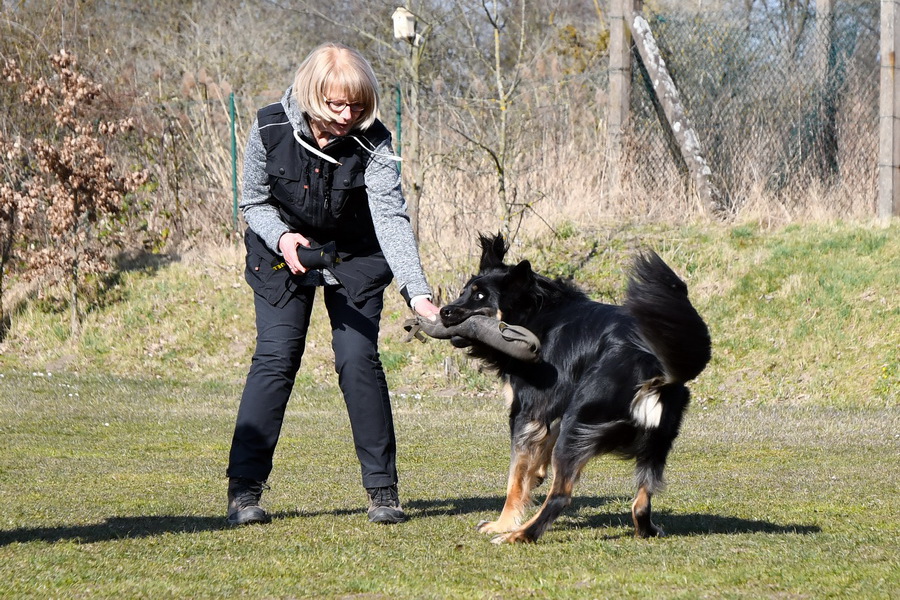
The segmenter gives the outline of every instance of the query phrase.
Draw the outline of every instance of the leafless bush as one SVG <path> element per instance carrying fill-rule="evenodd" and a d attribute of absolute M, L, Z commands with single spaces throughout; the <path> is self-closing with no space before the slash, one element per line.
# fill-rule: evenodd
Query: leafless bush
<path fill-rule="evenodd" d="M 78 299 L 80 281 L 85 275 L 110 271 L 109 251 L 126 233 L 119 218 L 124 197 L 147 182 L 146 170 L 133 170 L 118 176 L 113 159 L 108 156 L 106 140 L 132 130 L 135 125 L 131 119 L 103 120 L 103 112 L 91 111 L 103 88 L 80 71 L 76 57 L 64 49 L 49 57 L 54 75 L 51 79 L 24 73 L 12 59 L 4 63 L 1 74 L 6 83 L 21 85 L 21 102 L 50 112 L 53 120 L 52 128 L 27 141 L 4 142 L 5 160 L 11 166 L 0 186 L 0 216 L 3 220 L 4 265 L 8 262 L 13 241 L 22 236 L 21 252 L 26 262 L 25 274 L 50 285 L 60 282 L 68 283 L 72 330 L 76 334 L 80 323 Z"/>

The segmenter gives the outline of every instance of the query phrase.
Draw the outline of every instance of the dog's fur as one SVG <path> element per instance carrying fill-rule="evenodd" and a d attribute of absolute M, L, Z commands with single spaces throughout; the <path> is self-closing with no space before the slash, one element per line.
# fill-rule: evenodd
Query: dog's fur
<path fill-rule="evenodd" d="M 535 274 L 527 260 L 512 266 L 503 262 L 509 248 L 500 235 L 481 238 L 482 254 L 479 273 L 468 281 L 460 297 L 440 310 L 443 325 L 452 326 L 473 315 L 488 315 L 529 329 L 542 341 L 540 364 L 525 363 L 476 343 L 468 352 L 496 370 L 503 381 L 509 409 L 512 449 L 506 502 L 497 521 L 479 523 L 479 531 L 498 534 L 494 542 L 535 542 L 571 502 L 574 487 L 587 461 L 598 454 L 611 453 L 636 460 L 636 496 L 631 510 L 637 537 L 663 536 L 663 531 L 651 522 L 651 496 L 662 488 L 665 464 L 690 398 L 685 383 L 701 373 L 712 355 L 708 328 L 687 298 L 687 287 L 656 253 L 649 252 L 636 257 L 623 307 L 593 302 L 573 284 Z M 521 525 L 533 489 L 542 482 L 550 465 L 555 475 L 545 501 L 535 516 Z"/>

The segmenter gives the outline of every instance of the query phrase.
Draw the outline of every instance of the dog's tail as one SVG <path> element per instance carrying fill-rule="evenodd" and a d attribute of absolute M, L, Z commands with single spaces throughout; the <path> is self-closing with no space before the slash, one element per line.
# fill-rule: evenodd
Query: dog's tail
<path fill-rule="evenodd" d="M 701 373 L 711 358 L 711 341 L 707 326 L 689 300 L 686 285 L 655 252 L 649 251 L 638 256 L 635 260 L 628 286 L 624 305 L 638 323 L 639 344 L 658 358 L 664 369 L 664 381 L 655 384 L 683 383 L 693 379 Z"/>

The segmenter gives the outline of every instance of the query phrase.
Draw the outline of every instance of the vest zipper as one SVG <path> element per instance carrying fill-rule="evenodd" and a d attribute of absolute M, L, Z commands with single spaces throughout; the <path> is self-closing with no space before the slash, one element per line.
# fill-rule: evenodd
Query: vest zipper
<path fill-rule="evenodd" d="M 327 180 L 327 167 L 323 160 L 320 164 L 319 181 L 322 188 L 322 194 L 324 198 L 324 213 L 323 218 L 327 218 L 330 213 L 331 196 L 330 191 L 330 187 Z"/>

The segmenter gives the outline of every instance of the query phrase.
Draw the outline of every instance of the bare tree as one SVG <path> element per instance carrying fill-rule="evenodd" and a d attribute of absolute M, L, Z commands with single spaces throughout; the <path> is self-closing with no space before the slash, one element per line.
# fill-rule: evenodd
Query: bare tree
<path fill-rule="evenodd" d="M 515 140 L 518 132 L 514 120 L 523 74 L 533 62 L 535 54 L 529 52 L 529 31 L 525 2 L 489 2 L 482 0 L 478 8 L 468 10 L 464 7 L 460 7 L 460 19 L 468 36 L 469 80 L 463 83 L 456 98 L 454 120 L 449 126 L 471 145 L 485 153 L 492 167 L 496 188 L 496 198 L 502 233 L 508 237 L 512 236 L 528 205 L 519 201 L 516 187 L 512 181 L 512 169 L 517 151 Z"/>

